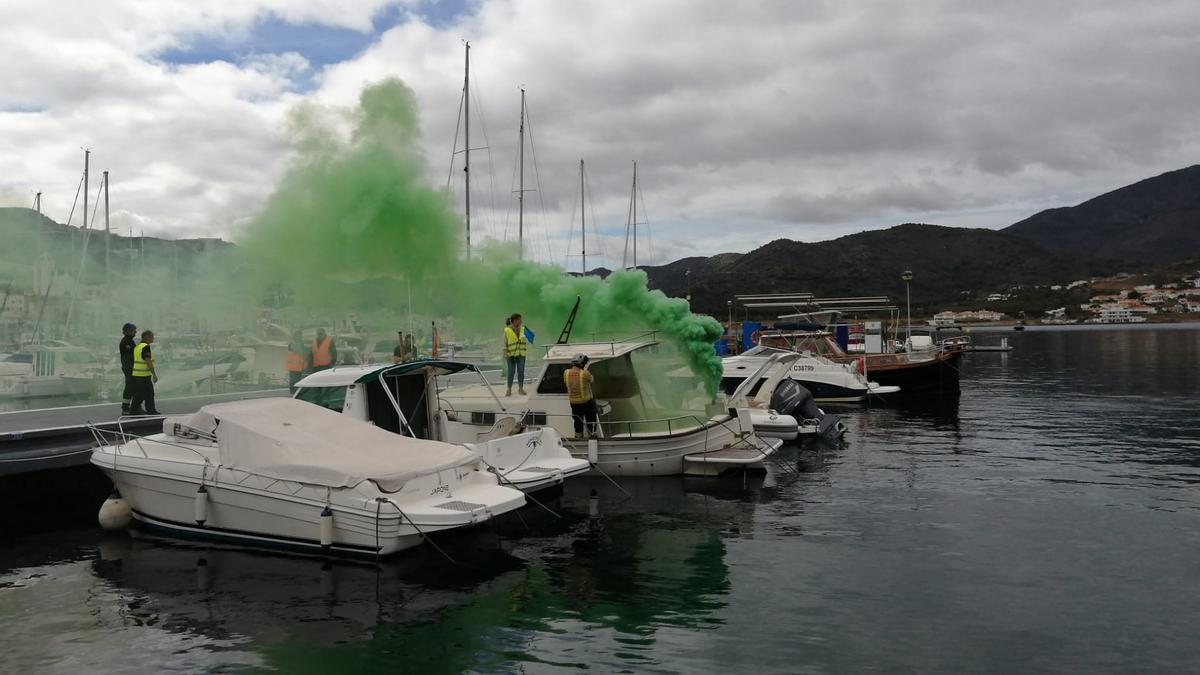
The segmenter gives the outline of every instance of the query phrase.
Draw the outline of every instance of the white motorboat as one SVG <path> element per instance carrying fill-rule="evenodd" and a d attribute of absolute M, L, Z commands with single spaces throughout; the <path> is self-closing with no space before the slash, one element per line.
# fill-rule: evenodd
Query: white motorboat
<path fill-rule="evenodd" d="M 560 485 L 565 479 L 588 472 L 592 468 L 587 460 L 573 457 L 555 428 L 545 427 L 533 433 L 513 435 L 517 427 L 495 429 L 492 433 L 466 439 L 460 434 L 452 440 L 447 432 L 448 417 L 438 406 L 438 379 L 466 371 L 476 373 L 485 387 L 490 387 L 476 365 L 467 362 L 435 359 L 420 359 L 391 365 L 341 366 L 311 374 L 297 383 L 295 397 L 338 411 L 351 418 L 398 434 L 429 440 L 463 442 L 476 451 L 505 484 L 528 493 Z"/>
<path fill-rule="evenodd" d="M 287 398 L 267 398 L 209 405 L 191 415 L 165 419 L 163 433 L 142 438 L 120 437 L 114 442 L 96 432 L 99 443 L 90 460 L 110 477 L 141 526 L 177 537 L 223 540 L 249 545 L 367 555 L 386 555 L 418 545 L 428 533 L 476 525 L 525 504 L 522 492 L 500 485 L 497 476 L 487 471 L 478 455 L 465 447 L 397 435 L 306 402 Z"/>
<path fill-rule="evenodd" d="M 761 436 L 793 440 L 802 435 L 818 435 L 835 438 L 841 436 L 845 429 L 839 418 L 818 409 L 810 392 L 797 384 L 791 377 L 793 364 L 804 356 L 794 352 L 784 352 L 771 355 L 763 361 L 757 370 L 747 376 L 729 397 L 729 406 L 739 409 L 748 409 L 756 432 Z"/>
<path fill-rule="evenodd" d="M 883 395 L 899 392 L 899 387 L 882 385 L 868 380 L 850 364 L 842 364 L 812 353 L 800 352 L 800 357 L 791 366 L 790 378 L 806 388 L 820 402 L 861 402 L 869 395 Z M 790 351 L 766 346 L 758 345 L 736 356 L 730 356 L 723 359 L 723 370 L 722 387 L 727 393 L 731 393 L 771 355 Z"/>
<path fill-rule="evenodd" d="M 465 384 L 447 387 L 439 393 L 439 406 L 444 417 L 446 441 L 468 442 L 501 436 L 523 428 L 553 428 L 563 436 L 574 457 L 588 460 L 598 471 L 612 475 L 662 476 L 683 474 L 716 475 L 732 470 L 762 470 L 764 459 L 778 450 L 781 440 L 761 438 L 754 432 L 749 410 L 737 411 L 710 403 L 696 377 L 669 377 L 657 341 L 648 338 L 621 342 L 594 342 L 549 345 L 538 376 L 528 384 L 529 394 L 498 398 L 489 386 Z M 587 355 L 599 412 L 599 422 L 592 438 L 576 438 L 563 374 L 576 354 Z"/>
<path fill-rule="evenodd" d="M 102 386 L 103 369 L 101 361 L 89 349 L 63 344 L 28 345 L 24 351 L 13 353 L 0 362 L 0 398 L 33 398 L 94 395 Z"/>

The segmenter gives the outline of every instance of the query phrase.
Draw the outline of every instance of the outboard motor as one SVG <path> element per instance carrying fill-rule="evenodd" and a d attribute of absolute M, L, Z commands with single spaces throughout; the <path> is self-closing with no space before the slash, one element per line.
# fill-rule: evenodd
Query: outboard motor
<path fill-rule="evenodd" d="M 837 438 L 845 431 L 845 426 L 838 416 L 825 413 L 817 406 L 815 399 L 811 392 L 794 380 L 788 378 L 779 383 L 772 395 L 770 402 L 771 409 L 783 414 L 792 416 L 800 420 L 817 420 L 819 432 L 821 436 Z"/>

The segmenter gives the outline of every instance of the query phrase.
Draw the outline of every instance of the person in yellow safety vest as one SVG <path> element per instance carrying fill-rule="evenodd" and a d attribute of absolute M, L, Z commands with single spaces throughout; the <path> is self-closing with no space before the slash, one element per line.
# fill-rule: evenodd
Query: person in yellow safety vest
<path fill-rule="evenodd" d="M 528 341 L 522 323 L 522 314 L 514 313 L 509 317 L 504 330 L 505 343 L 504 350 L 504 357 L 507 371 L 506 375 L 507 385 L 506 396 L 512 396 L 512 389 L 514 377 L 517 381 L 519 395 L 525 395 L 524 385 L 524 373 L 526 358 L 528 351 Z"/>
<path fill-rule="evenodd" d="M 596 436 L 598 425 L 598 412 L 592 388 L 594 378 L 592 374 L 585 369 L 589 360 L 587 356 L 582 354 L 577 354 L 572 359 L 572 367 L 564 372 L 564 379 L 572 413 L 575 436 L 582 436 L 586 427 L 589 436 Z"/>
<path fill-rule="evenodd" d="M 141 342 L 135 346 L 133 354 L 133 364 L 131 373 L 135 386 L 130 402 L 130 415 L 160 415 L 155 406 L 154 385 L 158 379 L 150 346 L 154 341 L 154 333 L 148 330 L 141 333 Z"/>
<path fill-rule="evenodd" d="M 337 355 L 336 347 L 331 336 L 327 336 L 326 331 L 322 328 L 317 330 L 316 338 L 311 342 L 311 350 L 310 363 L 312 372 L 322 371 L 332 367 L 336 363 Z"/>
<path fill-rule="evenodd" d="M 288 351 L 286 356 L 285 365 L 287 371 L 289 392 L 295 394 L 296 384 L 303 376 L 308 362 L 308 358 L 304 351 L 301 334 L 298 330 L 294 333 L 292 341 L 288 345 Z"/>

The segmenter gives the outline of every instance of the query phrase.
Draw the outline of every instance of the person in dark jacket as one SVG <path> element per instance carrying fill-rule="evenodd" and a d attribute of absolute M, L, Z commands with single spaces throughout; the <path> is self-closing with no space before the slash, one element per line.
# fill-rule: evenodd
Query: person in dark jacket
<path fill-rule="evenodd" d="M 124 383 L 121 408 L 121 415 L 129 414 L 131 400 L 136 384 L 133 380 L 132 373 L 134 362 L 134 350 L 137 344 L 135 337 L 137 327 L 131 323 L 125 323 L 122 329 L 123 336 L 118 346 L 121 368 L 124 378 Z"/>

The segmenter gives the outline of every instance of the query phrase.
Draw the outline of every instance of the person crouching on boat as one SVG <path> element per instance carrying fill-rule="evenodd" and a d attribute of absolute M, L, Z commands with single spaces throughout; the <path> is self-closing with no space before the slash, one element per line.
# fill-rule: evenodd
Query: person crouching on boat
<path fill-rule="evenodd" d="M 598 413 L 593 391 L 594 376 L 585 369 L 589 360 L 587 356 L 582 354 L 577 354 L 571 360 L 572 367 L 564 372 L 564 379 L 571 407 L 575 436 L 583 436 L 585 428 L 589 436 L 596 436 L 598 424 Z"/>

